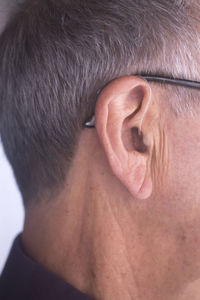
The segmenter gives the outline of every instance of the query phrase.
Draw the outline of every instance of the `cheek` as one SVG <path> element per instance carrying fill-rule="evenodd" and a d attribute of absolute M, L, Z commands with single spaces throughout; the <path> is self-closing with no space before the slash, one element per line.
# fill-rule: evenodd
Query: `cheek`
<path fill-rule="evenodd" d="M 173 135 L 170 137 L 172 142 L 170 149 L 170 161 L 164 194 L 163 196 L 162 209 L 165 209 L 166 215 L 166 221 L 170 222 L 176 236 L 177 244 L 183 264 L 183 271 L 190 270 L 192 275 L 200 276 L 200 121 L 197 123 L 187 124 L 182 124 L 179 129 L 174 131 Z"/>
<path fill-rule="evenodd" d="M 194 138 L 189 140 L 187 140 L 183 143 L 180 143 L 180 145 L 176 144 L 172 149 L 171 154 L 171 158 L 169 173 L 170 185 L 172 186 L 173 190 L 177 197 L 181 199 L 180 205 L 183 205 L 183 209 L 191 208 L 193 213 L 193 209 L 197 209 L 200 205 L 200 139 L 198 140 Z"/>
<path fill-rule="evenodd" d="M 168 175 L 169 190 L 169 194 L 173 194 L 176 199 L 178 208 L 183 212 L 187 212 L 185 216 L 186 217 L 194 214 L 195 215 L 199 213 L 200 218 L 200 120 L 187 120 L 183 120 L 177 121 L 176 127 L 172 129 L 169 133 L 169 147 L 170 157 Z"/>
<path fill-rule="evenodd" d="M 199 221 L 196 225 L 194 221 L 192 226 L 185 226 L 182 232 L 182 235 L 179 236 L 180 240 L 179 245 L 179 256 L 182 257 L 182 270 L 183 274 L 186 274 L 188 278 L 192 281 L 193 280 L 199 279 L 200 275 L 200 232 Z"/>

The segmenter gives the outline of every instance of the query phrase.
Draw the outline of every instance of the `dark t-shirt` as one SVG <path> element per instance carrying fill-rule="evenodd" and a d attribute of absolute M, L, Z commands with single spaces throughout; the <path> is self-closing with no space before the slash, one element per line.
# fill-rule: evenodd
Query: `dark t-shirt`
<path fill-rule="evenodd" d="M 46 270 L 41 266 L 32 260 L 25 254 L 21 240 L 19 235 L 15 240 L 13 244 L 12 248 L 0 279 L 0 300 L 93 300 L 90 297 L 82 293 L 67 283 Z"/>

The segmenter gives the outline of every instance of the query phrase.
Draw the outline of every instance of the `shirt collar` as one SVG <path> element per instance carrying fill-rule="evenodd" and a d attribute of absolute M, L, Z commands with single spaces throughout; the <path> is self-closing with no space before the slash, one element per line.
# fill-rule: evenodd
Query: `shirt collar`
<path fill-rule="evenodd" d="M 20 234 L 15 240 L 12 247 L 7 261 L 0 279 L 0 299 L 19 299 L 23 300 L 27 299 L 32 300 L 67 300 L 91 300 L 93 299 L 84 294 L 73 287 L 69 284 L 48 271 L 40 265 L 27 256 L 23 248 Z"/>

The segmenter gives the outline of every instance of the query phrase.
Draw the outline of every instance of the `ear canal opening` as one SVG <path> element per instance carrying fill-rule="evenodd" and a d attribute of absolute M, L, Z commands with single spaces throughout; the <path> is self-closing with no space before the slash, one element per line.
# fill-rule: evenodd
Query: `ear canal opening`
<path fill-rule="evenodd" d="M 143 135 L 142 131 L 140 131 L 137 127 L 133 127 L 131 130 L 131 132 L 133 139 L 133 144 L 135 151 L 142 153 L 146 153 L 148 151 L 148 147 L 144 144 L 143 139 Z"/>

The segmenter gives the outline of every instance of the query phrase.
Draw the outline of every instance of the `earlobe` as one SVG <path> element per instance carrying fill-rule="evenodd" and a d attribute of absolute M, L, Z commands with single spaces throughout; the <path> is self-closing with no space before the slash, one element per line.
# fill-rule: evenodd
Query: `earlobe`
<path fill-rule="evenodd" d="M 131 76 L 124 76 L 113 81 L 103 90 L 98 99 L 95 114 L 95 124 L 99 137 L 101 143 L 103 147 L 111 169 L 113 173 L 121 182 L 126 189 L 130 192 L 133 197 L 140 199 L 145 199 L 151 196 L 152 190 L 152 182 L 149 170 L 148 171 L 149 159 L 149 152 L 145 147 L 141 133 L 144 134 L 141 130 L 145 122 L 151 100 L 151 90 L 147 82 L 139 78 Z M 136 127 L 138 129 L 133 133 L 133 132 Z M 148 136 L 148 131 L 144 133 Z M 147 141 L 147 136 L 144 137 Z"/>
<path fill-rule="evenodd" d="M 135 198 L 140 199 L 146 199 L 150 197 L 152 193 L 152 182 L 147 165 L 147 162 L 145 158 L 142 159 L 142 158 L 138 156 L 135 160 L 135 164 L 124 172 L 123 177 L 122 175 L 121 180 L 128 190 Z M 137 156 L 136 152 L 134 156 Z"/>

